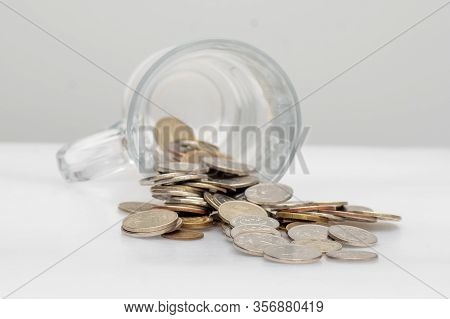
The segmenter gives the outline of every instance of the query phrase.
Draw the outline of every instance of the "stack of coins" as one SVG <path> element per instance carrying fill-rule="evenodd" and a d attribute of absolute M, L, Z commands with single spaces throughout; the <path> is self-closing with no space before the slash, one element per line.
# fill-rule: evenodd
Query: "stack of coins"
<path fill-rule="evenodd" d="M 127 202 L 119 204 L 119 209 L 131 214 L 124 220 L 122 229 L 125 234 L 136 237 L 150 237 L 160 235 L 167 239 L 186 240 L 204 238 L 203 229 L 219 226 L 227 237 L 239 251 L 255 256 L 262 256 L 270 261 L 286 263 L 309 263 L 319 261 L 324 253 L 331 258 L 346 260 L 367 260 L 376 258 L 377 254 L 371 251 L 355 250 L 350 247 L 368 247 L 377 243 L 377 237 L 368 231 L 348 224 L 358 223 L 363 225 L 380 221 L 401 221 L 401 216 L 377 212 L 367 207 L 350 205 L 345 201 L 309 201 L 291 200 L 294 192 L 290 186 L 277 183 L 261 183 L 255 175 L 254 169 L 245 164 L 234 161 L 228 156 L 220 152 L 219 148 L 207 142 L 196 140 L 187 126 L 183 139 L 174 139 L 173 135 L 166 141 L 158 140 L 166 156 L 155 166 L 156 173 L 141 180 L 140 184 L 149 188 L 152 195 L 159 203 Z M 179 129 L 182 122 L 178 120 L 174 122 Z M 165 131 L 159 127 L 158 132 Z"/>

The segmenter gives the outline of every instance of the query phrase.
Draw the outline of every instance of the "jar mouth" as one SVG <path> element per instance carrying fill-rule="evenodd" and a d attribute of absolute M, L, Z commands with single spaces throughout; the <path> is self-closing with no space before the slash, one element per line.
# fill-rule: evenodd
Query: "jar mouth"
<path fill-rule="evenodd" d="M 138 82 L 130 101 L 127 124 L 128 151 L 131 159 L 141 167 L 142 161 L 141 141 L 138 137 L 137 127 L 157 122 L 158 112 L 167 116 L 175 116 L 184 121 L 187 115 L 182 112 L 190 111 L 199 115 L 200 121 L 204 120 L 211 127 L 236 125 L 242 128 L 253 126 L 260 129 L 273 127 L 275 123 L 284 129 L 290 127 L 289 136 L 285 136 L 282 148 L 284 159 L 271 172 L 266 168 L 262 169 L 261 177 L 265 180 L 277 181 L 284 175 L 296 153 L 301 131 L 301 115 L 297 95 L 293 86 L 285 72 L 275 61 L 262 51 L 248 44 L 239 41 L 220 39 L 210 39 L 184 44 L 173 48 L 164 53 L 148 66 Z M 195 97 L 189 107 L 184 103 L 191 98 L 191 89 L 203 96 L 206 90 L 210 93 L 204 101 L 213 102 L 195 111 Z M 167 89 L 173 82 L 173 77 L 180 83 L 181 74 L 188 69 L 187 79 L 181 86 L 188 82 L 192 86 L 180 91 L 172 85 L 171 89 Z M 270 149 L 256 156 L 252 161 L 263 162 L 271 158 L 278 150 Z M 243 155 L 239 148 L 248 148 L 249 145 L 240 145 L 239 138 L 235 138 L 231 153 L 235 155 Z M 148 152 L 154 152 L 157 148 L 152 138 L 145 140 Z M 229 132 L 225 132 L 219 144 L 229 143 Z M 184 102 L 182 104 L 172 103 L 172 93 Z M 176 106 L 166 111 L 164 107 L 171 104 Z M 249 163 L 259 170 L 261 165 Z M 132 82 L 131 87 L 135 87 Z"/>

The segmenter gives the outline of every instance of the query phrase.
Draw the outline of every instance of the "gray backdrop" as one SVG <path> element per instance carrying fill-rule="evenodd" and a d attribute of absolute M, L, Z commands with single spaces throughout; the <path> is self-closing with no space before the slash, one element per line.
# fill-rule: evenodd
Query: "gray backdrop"
<path fill-rule="evenodd" d="M 291 77 L 301 98 L 308 97 L 301 104 L 305 125 L 313 127 L 307 143 L 328 144 L 410 146 L 450 146 L 448 122 L 450 114 L 450 5 L 419 22 L 445 3 L 441 0 L 415 1 L 279 1 L 238 0 L 234 1 L 190 0 L 93 1 L 81 0 L 51 1 L 0 0 L 0 109 L 0 141 L 68 142 L 107 126 L 120 118 L 123 85 L 81 58 L 24 19 L 28 19 L 75 49 L 124 82 L 139 63 L 154 51 L 177 44 L 204 38 L 230 38 L 245 41 L 262 49 L 277 60 Z"/>

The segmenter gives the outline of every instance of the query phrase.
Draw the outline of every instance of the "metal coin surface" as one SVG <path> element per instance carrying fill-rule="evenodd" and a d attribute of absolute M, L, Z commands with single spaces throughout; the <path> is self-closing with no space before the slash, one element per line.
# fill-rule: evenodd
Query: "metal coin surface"
<path fill-rule="evenodd" d="M 224 223 L 222 223 L 221 226 L 222 230 L 224 233 L 228 238 L 232 238 L 231 235 L 231 227 L 228 225 Z"/>
<path fill-rule="evenodd" d="M 189 186 L 190 186 L 206 190 L 210 192 L 220 192 L 225 193 L 228 191 L 224 188 L 220 187 L 216 185 L 206 183 L 202 182 L 187 182 L 183 184 Z"/>
<path fill-rule="evenodd" d="M 365 261 L 375 259 L 379 256 L 376 253 L 367 251 L 355 250 L 338 250 L 340 251 L 336 251 L 328 252 L 326 255 L 331 258 L 350 261 Z"/>
<path fill-rule="evenodd" d="M 185 204 L 199 206 L 208 208 L 210 207 L 208 203 L 206 201 L 199 197 L 172 197 L 165 202 L 165 204 Z"/>
<path fill-rule="evenodd" d="M 326 239 L 324 240 L 302 239 L 292 242 L 291 244 L 308 246 L 317 248 L 318 249 L 323 253 L 327 253 L 332 251 L 336 251 L 342 249 L 342 245 L 338 242 L 331 240 Z"/>
<path fill-rule="evenodd" d="M 275 216 L 278 218 L 281 218 L 293 220 L 299 220 L 316 222 L 321 223 L 327 223 L 328 219 L 321 216 L 312 215 L 305 212 L 306 213 L 290 212 L 282 211 L 278 211 Z"/>
<path fill-rule="evenodd" d="M 154 183 L 161 180 L 168 179 L 175 177 L 181 176 L 185 174 L 186 173 L 180 172 L 171 172 L 173 173 L 168 173 L 160 174 L 153 176 L 144 178 L 140 180 L 140 185 L 145 186 L 150 186 L 154 185 Z"/>
<path fill-rule="evenodd" d="M 203 229 L 212 226 L 214 221 L 212 217 L 206 216 L 201 216 L 197 217 L 180 217 L 183 221 L 183 228 L 196 229 Z"/>
<path fill-rule="evenodd" d="M 328 238 L 328 234 L 329 232 L 328 227 L 320 225 L 316 225 L 312 224 L 313 225 L 304 224 L 306 225 L 300 225 L 293 227 L 288 230 L 288 236 L 294 240 L 310 239 L 319 240 L 324 240 Z"/>
<path fill-rule="evenodd" d="M 167 149 L 170 142 L 178 140 L 184 140 L 195 139 L 194 133 L 191 127 L 190 127 L 185 123 L 178 119 L 174 117 L 163 117 L 156 123 L 153 131 L 154 133 L 155 140 L 159 146 L 163 149 Z"/>
<path fill-rule="evenodd" d="M 123 222 L 123 228 L 130 232 L 150 232 L 168 228 L 176 224 L 178 219 L 178 215 L 174 212 L 169 210 L 161 209 L 152 209 L 151 211 L 141 212 L 132 214 L 126 217 Z"/>
<path fill-rule="evenodd" d="M 186 230 L 180 229 L 182 230 L 176 230 L 176 231 L 163 234 L 162 237 L 167 238 L 165 239 L 180 240 L 195 240 L 200 239 L 204 237 L 204 233 L 197 231 L 190 230 Z"/>
<path fill-rule="evenodd" d="M 214 194 L 213 197 L 215 201 L 215 202 L 219 204 L 219 206 L 226 202 L 233 201 L 235 201 L 235 199 L 231 197 L 227 196 L 223 194 L 217 193 L 218 194 Z"/>
<path fill-rule="evenodd" d="M 132 232 L 128 231 L 122 227 L 122 231 L 125 235 L 137 238 L 147 238 L 152 237 L 159 236 L 167 232 L 171 232 L 180 229 L 182 224 L 182 219 L 178 218 L 175 225 L 174 225 L 170 227 L 159 230 L 148 232 Z"/>
<path fill-rule="evenodd" d="M 292 197 L 293 193 L 292 188 L 288 186 L 283 184 L 269 183 L 261 183 L 250 187 L 245 190 L 245 195 L 248 201 L 258 204 L 263 205 L 267 205 L 279 203 L 284 202 L 288 200 Z"/>
<path fill-rule="evenodd" d="M 328 231 L 330 236 L 331 237 L 344 243 L 347 245 L 359 247 L 367 247 L 373 245 L 377 242 L 377 238 L 375 235 L 368 231 L 357 227 L 345 225 L 334 225 L 329 227 Z"/>
<path fill-rule="evenodd" d="M 199 180 L 203 179 L 207 177 L 207 175 L 203 174 L 187 174 L 185 175 L 177 176 L 169 179 L 165 179 L 158 181 L 153 184 L 154 186 L 163 185 L 169 185 L 181 182 L 191 181 L 195 180 Z"/>
<path fill-rule="evenodd" d="M 244 215 L 242 216 L 238 216 L 230 220 L 230 224 L 234 227 L 243 226 L 243 225 L 256 226 L 266 226 L 270 227 L 275 228 L 279 227 L 279 222 L 275 219 L 266 216 Z"/>
<path fill-rule="evenodd" d="M 241 215 L 248 215 L 267 216 L 267 212 L 259 206 L 255 204 L 243 201 L 229 201 L 220 205 L 218 210 L 220 216 L 225 222 L 229 223 L 231 219 Z"/>
<path fill-rule="evenodd" d="M 176 212 L 184 212 L 196 214 L 206 214 L 210 211 L 209 210 L 199 206 L 184 204 L 163 204 L 165 205 L 160 205 L 159 207 L 164 209 L 169 210 Z"/>
<path fill-rule="evenodd" d="M 212 194 L 208 192 L 205 192 L 204 194 L 204 198 L 207 203 L 212 207 L 217 210 L 218 210 L 220 205 L 215 200 Z"/>
<path fill-rule="evenodd" d="M 252 232 L 253 233 L 268 233 L 277 236 L 281 236 L 280 232 L 274 228 L 266 226 L 248 225 L 243 225 L 232 228 L 230 234 L 233 238 L 241 234 L 246 233 Z"/>
<path fill-rule="evenodd" d="M 145 202 L 123 202 L 118 205 L 119 209 L 125 212 L 129 213 L 133 213 L 151 210 L 152 209 L 156 207 L 157 205 L 151 203 Z"/>
<path fill-rule="evenodd" d="M 205 182 L 224 187 L 225 188 L 229 188 L 236 189 L 253 186 L 253 185 L 258 184 L 259 181 L 257 177 L 249 175 L 250 176 L 240 176 L 228 178 L 211 178 L 211 177 L 206 181 Z"/>
<path fill-rule="evenodd" d="M 306 221 L 304 222 L 291 222 L 285 226 L 285 228 L 288 232 L 289 230 L 289 229 L 299 225 L 311 224 L 310 223 Z"/>
<path fill-rule="evenodd" d="M 267 246 L 281 245 L 290 243 L 284 238 L 279 236 L 265 233 L 244 233 L 233 238 L 234 246 L 243 252 L 252 255 L 259 256 L 263 256 L 264 250 Z"/>
<path fill-rule="evenodd" d="M 236 162 L 225 158 L 211 157 L 203 158 L 203 163 L 212 168 L 219 171 L 240 176 L 247 175 L 255 171 L 255 169 L 245 164 Z"/>
<path fill-rule="evenodd" d="M 298 245 L 284 244 L 285 245 L 269 246 L 264 248 L 264 257 L 270 260 L 278 262 L 287 263 L 310 263 L 314 262 L 319 261 L 323 253 L 318 249 L 314 247 Z"/>
<path fill-rule="evenodd" d="M 203 174 L 208 172 L 208 167 L 202 164 L 195 163 L 179 162 L 164 161 L 159 163 L 158 164 L 156 170 L 163 173 L 176 172 L 182 172 L 190 174 Z"/>

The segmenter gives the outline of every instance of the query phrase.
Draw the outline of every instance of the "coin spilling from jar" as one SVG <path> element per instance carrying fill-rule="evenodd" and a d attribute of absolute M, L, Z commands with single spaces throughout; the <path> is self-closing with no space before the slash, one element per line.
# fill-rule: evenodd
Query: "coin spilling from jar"
<path fill-rule="evenodd" d="M 376 259 L 378 253 L 372 248 L 377 242 L 377 236 L 363 227 L 379 221 L 401 221 L 401 216 L 376 211 L 364 206 L 351 205 L 345 201 L 317 201 L 295 200 L 294 190 L 289 185 L 262 181 L 257 177 L 255 169 L 243 163 L 239 163 L 220 151 L 218 147 L 207 142 L 195 139 L 192 129 L 181 121 L 164 119 L 157 123 L 155 131 L 159 145 L 165 156 L 156 166 L 156 173 L 140 180 L 140 184 L 149 188 L 152 195 L 159 203 L 141 202 L 122 202 L 117 208 L 130 214 L 123 221 L 122 232 L 127 235 L 140 238 L 159 236 L 173 240 L 195 240 L 205 238 L 202 230 L 213 227 L 219 227 L 236 249 L 243 253 L 254 256 L 261 256 L 272 262 L 297 264 L 318 262 L 325 254 L 328 258 L 351 261 L 366 261 Z M 180 129 L 185 133 L 178 138 L 171 130 Z M 167 139 L 162 137 L 161 132 L 169 132 Z"/>

